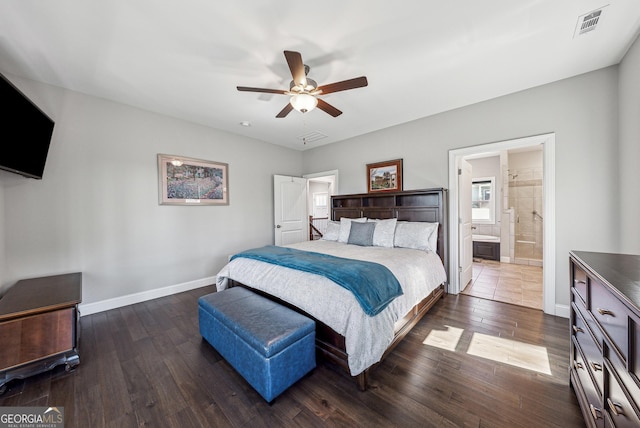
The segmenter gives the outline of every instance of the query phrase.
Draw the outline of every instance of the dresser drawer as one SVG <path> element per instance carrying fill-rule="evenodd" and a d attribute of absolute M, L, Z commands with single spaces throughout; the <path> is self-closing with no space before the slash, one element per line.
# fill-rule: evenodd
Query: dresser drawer
<path fill-rule="evenodd" d="M 580 330 L 591 333 L 599 349 L 602 350 L 603 342 L 603 335 L 600 328 L 593 318 L 590 312 L 581 304 L 579 298 L 572 303 L 572 309 L 575 314 L 574 319 L 574 324 L 572 327 L 572 334 L 580 333 Z M 587 326 L 588 330 L 584 328 L 584 325 L 577 325 L 578 322 Z M 578 317 L 582 318 L 581 320 L 577 320 Z"/>
<path fill-rule="evenodd" d="M 617 380 L 624 388 L 629 396 L 636 402 L 636 406 L 640 401 L 640 385 L 637 380 L 637 377 L 628 371 L 625 364 L 618 356 L 616 352 L 610 352 L 610 350 L 606 349 L 605 362 L 605 366 L 609 372 L 615 372 Z"/>
<path fill-rule="evenodd" d="M 628 334 L 629 312 L 625 305 L 607 288 L 597 280 L 590 278 L 589 282 L 591 298 L 590 311 L 596 321 L 601 327 L 605 334 L 610 338 L 614 345 L 625 361 L 628 359 Z"/>
<path fill-rule="evenodd" d="M 574 339 L 581 351 L 584 364 L 591 373 L 591 375 L 595 380 L 600 391 L 603 391 L 604 384 L 603 369 L 603 357 L 602 350 L 596 344 L 593 338 L 586 328 L 587 328 L 580 316 L 576 316 L 576 327 L 578 331 L 573 333 Z"/>
<path fill-rule="evenodd" d="M 628 397 L 628 393 L 621 385 L 619 380 L 615 374 L 615 370 L 607 363 L 605 367 L 607 383 L 607 392 L 605 400 L 605 406 L 616 428 L 635 428 L 640 427 L 640 418 L 637 411 L 631 403 Z"/>
<path fill-rule="evenodd" d="M 573 286 L 576 293 L 583 303 L 587 303 L 587 275 L 585 271 L 581 267 L 574 263 L 571 264 L 572 270 Z"/>
<path fill-rule="evenodd" d="M 629 335 L 630 339 L 630 349 L 628 361 L 629 369 L 629 376 L 634 385 L 638 388 L 638 393 L 634 397 L 637 403 L 640 403 L 640 317 L 634 315 L 630 317 L 630 321 L 629 325 L 630 329 Z"/>
<path fill-rule="evenodd" d="M 580 389 L 586 397 L 586 405 L 583 409 L 583 415 L 598 427 L 604 427 L 603 410 L 601 404 L 601 392 L 595 384 L 591 376 L 588 368 L 579 346 L 578 347 L 575 337 L 572 341 L 574 360 L 572 363 L 572 371 L 577 374 Z"/>

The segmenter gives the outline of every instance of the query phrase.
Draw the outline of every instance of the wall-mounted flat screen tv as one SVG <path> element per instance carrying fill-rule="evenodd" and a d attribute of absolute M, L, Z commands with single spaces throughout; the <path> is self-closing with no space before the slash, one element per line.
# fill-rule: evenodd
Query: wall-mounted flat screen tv
<path fill-rule="evenodd" d="M 42 179 L 54 126 L 54 122 L 34 104 L 16 87 L 4 76 L 0 73 L 0 102 L 2 114 L 0 114 L 0 169 L 37 179 Z"/>

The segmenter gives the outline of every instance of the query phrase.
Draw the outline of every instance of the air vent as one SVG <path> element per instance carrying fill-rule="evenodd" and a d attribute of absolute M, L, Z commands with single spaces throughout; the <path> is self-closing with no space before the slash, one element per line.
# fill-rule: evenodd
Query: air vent
<path fill-rule="evenodd" d="M 318 131 L 313 131 L 306 134 L 297 137 L 299 140 L 303 142 L 303 144 L 312 143 L 327 137 L 328 136 L 323 134 Z"/>
<path fill-rule="evenodd" d="M 606 6 L 600 8 L 578 17 L 578 18 L 574 34 L 574 38 L 579 36 L 590 32 L 595 30 L 601 22 L 604 15 L 604 10 Z"/>

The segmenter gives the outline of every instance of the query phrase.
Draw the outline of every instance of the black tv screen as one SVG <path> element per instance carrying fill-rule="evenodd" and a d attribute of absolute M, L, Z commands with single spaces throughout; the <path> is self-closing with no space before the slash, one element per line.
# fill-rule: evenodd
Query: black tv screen
<path fill-rule="evenodd" d="M 0 73 L 0 101 L 2 114 L 0 114 L 0 168 L 15 173 L 31 178 L 42 179 L 54 126 L 54 122 Z"/>

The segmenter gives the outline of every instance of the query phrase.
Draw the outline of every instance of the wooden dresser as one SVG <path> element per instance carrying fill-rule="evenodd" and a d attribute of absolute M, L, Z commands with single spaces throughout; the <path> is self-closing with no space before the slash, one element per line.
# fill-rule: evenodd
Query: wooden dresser
<path fill-rule="evenodd" d="M 81 300 L 82 273 L 77 273 L 67 274 L 21 280 L 11 287 L 0 300 L 0 394 L 6 389 L 6 383 L 13 379 L 27 377 L 50 369 L 61 364 L 66 364 L 67 371 L 80 363 L 77 349 L 79 325 L 79 313 L 77 307 Z"/>
<path fill-rule="evenodd" d="M 640 256 L 576 251 L 571 251 L 570 256 L 571 303 L 571 356 L 570 381 L 578 399 L 587 427 L 640 427 Z"/>

